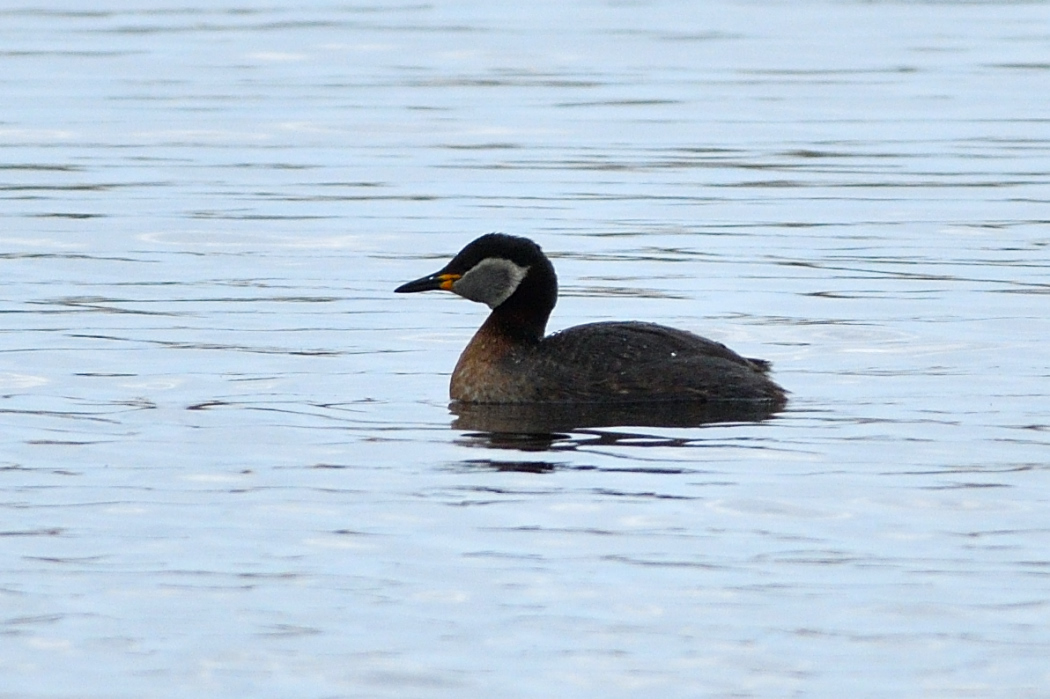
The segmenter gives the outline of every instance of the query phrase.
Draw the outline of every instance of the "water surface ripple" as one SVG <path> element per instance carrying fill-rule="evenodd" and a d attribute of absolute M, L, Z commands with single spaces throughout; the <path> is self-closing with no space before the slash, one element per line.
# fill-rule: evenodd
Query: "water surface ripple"
<path fill-rule="evenodd" d="M 309 2 L 295 7 L 104 2 L 0 7 L 0 655 L 0 695 L 15 697 L 335 696 L 344 697 L 1044 696 L 1050 680 L 1050 434 L 1046 342 L 1050 334 L 1050 90 L 1050 6 L 1023 2 L 771 2 L 538 4 Z M 774 378 L 793 393 L 786 412 L 702 425 L 624 417 L 522 431 L 447 406 L 447 376 L 485 309 L 449 295 L 393 296 L 393 287 L 431 271 L 475 236 L 494 230 L 535 237 L 555 261 L 563 288 L 551 329 L 597 320 L 642 319 L 686 328 L 775 363 Z"/>

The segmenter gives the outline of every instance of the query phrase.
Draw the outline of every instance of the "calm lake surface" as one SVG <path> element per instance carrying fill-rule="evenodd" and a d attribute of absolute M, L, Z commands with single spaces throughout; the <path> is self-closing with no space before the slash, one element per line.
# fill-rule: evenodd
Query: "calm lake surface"
<path fill-rule="evenodd" d="M 1047 697 L 1050 679 L 1050 4 L 1039 2 L 475 2 L 269 5 L 99 2 L 4 3 L 0 19 L 0 697 Z M 551 330 L 596 320 L 642 319 L 685 328 L 775 362 L 774 378 L 793 393 L 787 409 L 770 420 L 694 427 L 619 426 L 571 430 L 540 439 L 459 428 L 447 402 L 448 374 L 487 309 L 447 294 L 394 296 L 395 286 L 435 270 L 472 238 L 493 230 L 534 237 L 553 258 L 563 287 Z"/>

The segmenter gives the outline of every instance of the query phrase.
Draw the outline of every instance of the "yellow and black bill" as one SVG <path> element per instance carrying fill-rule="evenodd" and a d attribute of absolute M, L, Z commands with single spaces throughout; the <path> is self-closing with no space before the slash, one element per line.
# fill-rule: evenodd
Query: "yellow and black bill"
<path fill-rule="evenodd" d="M 438 272 L 407 283 L 400 286 L 393 291 L 396 293 L 411 293 L 432 290 L 451 290 L 456 280 L 460 279 L 462 275 L 443 272 Z"/>

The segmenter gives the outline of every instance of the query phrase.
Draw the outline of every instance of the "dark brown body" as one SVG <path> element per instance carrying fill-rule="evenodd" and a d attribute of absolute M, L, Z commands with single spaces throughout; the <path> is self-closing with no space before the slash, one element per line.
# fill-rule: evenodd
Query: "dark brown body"
<path fill-rule="evenodd" d="M 451 378 L 450 395 L 453 400 L 486 403 L 687 401 L 696 402 L 750 400 L 782 404 L 785 400 L 785 392 L 765 375 L 768 363 L 744 358 L 724 346 L 691 333 L 659 325 L 639 322 L 611 322 L 580 325 L 532 342 L 516 342 L 501 332 L 499 318 L 495 312 L 475 335 L 462 354 Z"/>

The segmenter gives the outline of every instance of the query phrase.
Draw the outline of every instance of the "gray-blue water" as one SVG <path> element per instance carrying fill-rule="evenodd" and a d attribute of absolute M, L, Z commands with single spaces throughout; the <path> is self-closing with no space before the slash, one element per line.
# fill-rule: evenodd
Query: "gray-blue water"
<path fill-rule="evenodd" d="M 1050 693 L 1050 304 L 1050 4 L 1039 2 L 653 2 L 204 4 L 111 2 L 4 3 L 0 21 L 0 697 L 1039 697 Z M 793 393 L 787 411 L 766 422 L 687 428 L 612 427 L 564 432 L 543 443 L 457 428 L 446 403 L 448 374 L 486 309 L 450 295 L 393 296 L 394 286 L 435 270 L 470 239 L 492 230 L 531 236 L 554 258 L 563 290 L 551 329 L 600 319 L 642 319 L 682 327 L 775 362 L 775 378 Z"/>

